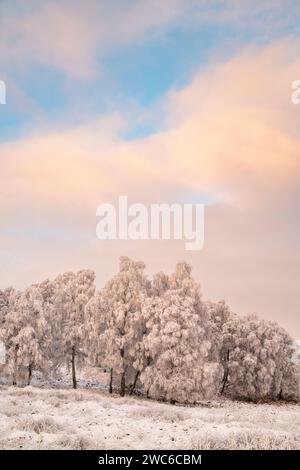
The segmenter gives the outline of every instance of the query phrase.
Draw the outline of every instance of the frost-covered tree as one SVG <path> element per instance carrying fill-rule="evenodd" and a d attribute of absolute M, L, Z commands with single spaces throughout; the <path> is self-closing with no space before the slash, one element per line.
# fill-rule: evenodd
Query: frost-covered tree
<path fill-rule="evenodd" d="M 260 399 L 271 399 L 292 398 L 293 393 L 290 387 L 294 380 L 295 371 L 291 360 L 293 352 L 293 341 L 287 332 L 274 322 L 270 322 L 258 319 L 255 315 L 241 317 L 235 316 L 225 323 L 223 333 L 224 346 L 228 348 L 228 380 L 226 386 L 226 392 L 232 396 L 238 398 L 248 399 L 256 401 Z"/>
<path fill-rule="evenodd" d="M 296 365 L 300 365 L 300 340 L 295 340 L 293 344 L 293 351 L 292 362 Z"/>
<path fill-rule="evenodd" d="M 104 346 L 102 343 L 102 336 L 107 326 L 105 304 L 100 290 L 90 299 L 85 308 L 84 344 L 84 346 L 92 363 L 97 366 L 101 366 L 104 350 Z"/>
<path fill-rule="evenodd" d="M 0 369 L 9 371 L 15 384 L 25 375 L 29 384 L 33 370 L 49 372 L 50 368 L 58 368 L 65 362 L 72 368 L 73 388 L 77 386 L 76 369 L 85 363 L 87 356 L 93 364 L 110 370 L 110 393 L 114 380 L 118 382 L 121 396 L 127 391 L 133 392 L 137 384 L 143 386 L 148 396 L 173 402 L 191 403 L 213 396 L 218 390 L 236 398 L 255 400 L 266 399 L 300 400 L 300 364 L 299 343 L 294 344 L 287 332 L 275 323 L 261 320 L 254 316 L 240 317 L 232 313 L 225 302 L 203 302 L 198 284 L 192 279 L 190 266 L 185 263 L 178 263 L 175 272 L 169 276 L 160 271 L 149 283 L 144 273 L 144 263 L 133 261 L 123 256 L 120 260 L 120 271 L 95 295 L 95 274 L 89 270 L 62 274 L 53 281 L 47 280 L 34 285 L 22 292 L 18 292 L 11 288 L 0 290 L 0 340 L 4 343 L 6 351 L 6 365 Z"/>
<path fill-rule="evenodd" d="M 80 366 L 84 363 L 85 355 L 83 348 L 83 341 L 85 322 L 85 307 L 94 294 L 95 290 L 95 275 L 93 271 L 89 270 L 80 270 L 77 274 L 70 272 L 65 273 L 57 277 L 54 282 L 55 287 L 54 298 L 52 308 L 52 331 L 53 339 L 56 349 L 53 359 L 56 365 L 60 365 L 64 362 L 71 366 L 73 387 L 77 389 L 76 366 Z"/>
<path fill-rule="evenodd" d="M 141 314 L 143 304 L 148 295 L 149 283 L 144 273 L 145 264 L 141 262 L 135 262 L 126 257 L 120 257 L 120 270 L 105 286 L 101 294 L 101 306 L 99 307 L 99 312 L 104 315 L 100 322 L 107 326 L 101 334 L 101 348 L 104 348 L 103 366 L 110 369 L 115 374 L 120 377 L 120 395 L 124 396 L 126 389 L 133 389 L 143 366 L 142 341 L 144 330 L 143 318 Z M 99 331 L 103 331 L 101 327 L 98 322 Z"/>
<path fill-rule="evenodd" d="M 159 295 L 155 295 L 145 301 L 143 312 L 148 333 L 144 338 L 144 346 L 150 359 L 149 363 L 142 374 L 141 379 L 149 395 L 155 398 L 167 400 L 174 402 L 191 403 L 210 397 L 216 393 L 220 380 L 221 368 L 217 361 L 217 357 L 213 357 L 213 340 L 211 326 L 206 307 L 202 301 L 199 287 L 191 275 L 191 267 L 185 263 L 178 263 L 175 273 L 163 284 L 169 286 Z"/>
<path fill-rule="evenodd" d="M 57 367 L 57 357 L 59 357 L 60 351 L 62 333 L 61 324 L 61 318 L 56 309 L 57 305 L 56 301 L 57 297 L 57 282 L 47 279 L 39 283 L 33 285 L 39 290 L 43 314 L 48 327 L 48 334 L 47 349 L 46 353 L 48 361 L 48 366 L 49 372 Z"/>
<path fill-rule="evenodd" d="M 4 324 L 6 315 L 10 309 L 11 303 L 15 293 L 14 289 L 11 287 L 1 290 L 0 288 L 0 327 L 1 329 Z"/>
<path fill-rule="evenodd" d="M 101 291 L 96 293 L 88 302 L 85 309 L 85 316 L 86 318 L 84 330 L 84 347 L 88 355 L 90 362 L 97 367 L 102 367 L 106 363 L 107 347 L 106 341 L 108 337 L 104 334 L 108 326 L 108 307 Z M 112 393 L 113 389 L 113 375 L 114 373 L 113 368 L 110 368 L 110 375 L 109 392 Z"/>
<path fill-rule="evenodd" d="M 41 295 L 37 287 L 32 286 L 21 293 L 15 293 L 10 300 L 10 306 L 5 318 L 5 322 L 1 330 L 0 335 L 4 342 L 6 349 L 7 366 L 13 378 L 13 384 L 16 385 L 18 379 L 21 375 L 26 373 L 27 377 L 27 383 L 30 383 L 33 370 L 45 371 L 47 368 L 47 349 L 49 340 L 49 328 L 43 314 Z"/>
<path fill-rule="evenodd" d="M 35 285 L 32 286 L 37 288 L 40 294 L 41 302 L 45 310 L 49 311 L 49 307 L 53 304 L 54 300 L 55 292 L 56 287 L 54 281 L 52 281 L 48 279 L 45 280 L 39 283 L 33 284 Z"/>
<path fill-rule="evenodd" d="M 293 352 L 291 360 L 291 363 L 287 369 L 284 375 L 282 391 L 282 398 L 288 399 L 296 401 L 300 401 L 300 341 L 293 341 Z"/>
<path fill-rule="evenodd" d="M 16 294 L 15 290 L 11 287 L 0 290 L 0 341 L 1 355 L 3 356 L 2 360 L 5 361 L 6 355 L 6 347 L 8 339 L 5 328 L 6 319 L 7 313 L 11 310 L 14 299 Z M 0 366 L 1 373 L 6 374 L 7 368 L 3 362 Z"/>
<path fill-rule="evenodd" d="M 161 271 L 154 275 L 151 284 L 151 295 L 155 297 L 156 296 L 160 296 L 166 292 L 170 287 L 170 277 L 163 272 Z"/>

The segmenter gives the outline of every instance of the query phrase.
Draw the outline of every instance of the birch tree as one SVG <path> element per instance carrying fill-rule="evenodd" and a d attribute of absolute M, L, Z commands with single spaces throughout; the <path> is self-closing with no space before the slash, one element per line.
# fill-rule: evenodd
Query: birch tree
<path fill-rule="evenodd" d="M 227 393 L 236 398 L 249 399 L 255 401 L 262 399 L 276 399 L 289 398 L 290 394 L 286 385 L 293 382 L 294 374 L 294 370 L 292 365 L 293 345 L 293 341 L 286 331 L 274 322 L 270 322 L 258 319 L 255 315 L 231 318 L 224 326 L 224 345 L 228 347 L 229 354 L 228 365 L 229 370 L 228 381 L 226 388 Z"/>
<path fill-rule="evenodd" d="M 212 344 L 213 340 L 210 322 L 206 308 L 202 301 L 199 287 L 191 275 L 191 267 L 185 263 L 178 263 L 175 273 L 169 278 L 169 287 L 160 295 L 154 296 L 146 301 L 143 312 L 148 333 L 144 338 L 144 344 L 151 361 L 142 374 L 141 379 L 149 395 L 155 398 L 184 403 L 193 403 L 212 396 L 216 393 L 220 380 L 221 368 L 216 359 L 212 357 L 213 348 Z"/>
<path fill-rule="evenodd" d="M 16 294 L 15 290 L 11 287 L 0 290 L 0 335 L 1 349 L 2 361 L 0 367 L 1 372 L 5 374 L 6 371 L 5 360 L 7 358 L 6 353 L 6 349 L 8 341 L 8 336 L 6 332 L 6 326 L 7 318 L 6 320 L 7 315 L 12 308 L 12 305 L 15 298 Z"/>
<path fill-rule="evenodd" d="M 102 294 L 102 291 L 98 291 L 88 302 L 85 310 L 86 318 L 84 332 L 84 347 L 92 364 L 98 367 L 102 367 L 106 364 L 107 348 L 107 339 L 108 337 L 105 333 L 108 326 L 109 317 L 108 312 L 109 307 L 106 302 L 105 298 Z M 114 372 L 112 366 L 110 369 L 109 393 L 113 393 L 113 378 Z"/>
<path fill-rule="evenodd" d="M 8 369 L 13 377 L 13 384 L 16 385 L 19 377 L 27 370 L 27 384 L 30 384 L 33 369 L 45 372 L 47 368 L 47 351 L 49 339 L 49 329 L 43 314 L 41 295 L 37 287 L 32 286 L 21 293 L 16 293 L 10 303 L 10 307 L 5 319 L 5 323 L 1 331 L 1 335 L 5 344 Z"/>
<path fill-rule="evenodd" d="M 54 282 L 55 286 L 54 303 L 53 301 L 52 312 L 54 325 L 52 332 L 56 346 L 56 355 L 54 359 L 57 365 L 60 365 L 64 362 L 71 366 L 73 388 L 77 388 L 76 366 L 81 367 L 84 362 L 86 356 L 83 349 L 83 340 L 85 320 L 85 307 L 94 294 L 95 290 L 95 275 L 93 271 L 89 270 L 80 270 L 77 274 L 70 272 L 65 273 L 57 277 Z"/>
<path fill-rule="evenodd" d="M 11 287 L 1 290 L 0 288 L 0 331 L 3 326 L 4 326 L 7 313 L 8 313 L 11 307 L 12 301 L 14 297 L 15 293 L 15 290 Z"/>
<path fill-rule="evenodd" d="M 120 395 L 124 396 L 126 389 L 134 387 L 140 374 L 142 366 L 142 338 L 144 330 L 143 318 L 141 314 L 143 304 L 148 295 L 149 283 L 144 273 L 145 263 L 133 261 L 126 257 L 121 257 L 119 272 L 105 286 L 102 292 L 102 301 L 105 307 L 101 310 L 106 313 L 104 322 L 107 326 L 101 336 L 101 342 L 105 345 L 104 366 L 110 369 L 120 377 Z"/>

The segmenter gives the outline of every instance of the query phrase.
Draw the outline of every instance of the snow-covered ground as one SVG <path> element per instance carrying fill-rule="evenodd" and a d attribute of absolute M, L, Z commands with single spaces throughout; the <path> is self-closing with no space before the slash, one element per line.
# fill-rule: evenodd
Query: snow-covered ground
<path fill-rule="evenodd" d="M 229 448 L 296 449 L 300 449 L 300 406 L 292 404 L 253 404 L 237 402 L 221 399 L 204 403 L 200 406 L 192 407 L 176 406 L 139 398 L 111 396 L 103 392 L 94 390 L 68 390 L 31 387 L 19 388 L 4 385 L 0 387 L 0 424 L 1 430 L 0 449 L 202 449 Z"/>

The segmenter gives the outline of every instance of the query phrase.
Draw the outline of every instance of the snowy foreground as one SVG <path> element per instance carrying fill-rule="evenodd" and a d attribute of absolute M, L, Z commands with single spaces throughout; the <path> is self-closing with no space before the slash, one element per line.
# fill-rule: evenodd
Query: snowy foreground
<path fill-rule="evenodd" d="M 106 393 L 93 390 L 67 390 L 30 387 L 19 388 L 3 385 L 0 388 L 0 425 L 1 429 L 0 448 L 5 449 L 256 449 L 300 449 L 300 406 L 291 404 L 261 404 L 257 405 L 230 401 L 223 399 L 205 403 L 196 407 L 175 406 L 138 398 L 110 396 Z"/>

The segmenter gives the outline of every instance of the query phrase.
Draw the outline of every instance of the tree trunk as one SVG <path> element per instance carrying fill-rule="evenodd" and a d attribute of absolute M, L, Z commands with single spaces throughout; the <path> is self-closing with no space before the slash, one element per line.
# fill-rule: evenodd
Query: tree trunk
<path fill-rule="evenodd" d="M 134 392 L 136 385 L 140 372 L 141 371 L 137 371 L 135 375 L 134 381 L 130 391 L 130 395 L 132 395 Z"/>
<path fill-rule="evenodd" d="M 28 369 L 28 386 L 30 385 L 32 376 L 32 364 L 29 364 Z"/>
<path fill-rule="evenodd" d="M 122 374 L 121 378 L 120 389 L 120 396 L 125 396 L 126 380 L 125 370 Z"/>
<path fill-rule="evenodd" d="M 75 362 L 75 346 L 73 346 L 72 349 L 72 357 L 71 361 L 72 365 L 72 374 L 73 388 L 76 389 L 77 387 L 76 373 Z"/>
<path fill-rule="evenodd" d="M 110 371 L 110 378 L 109 389 L 109 393 L 112 394 L 113 392 L 113 368 L 111 368 Z"/>
<path fill-rule="evenodd" d="M 221 396 L 224 392 L 228 381 L 229 369 L 229 351 L 228 349 L 226 357 L 226 361 L 224 365 L 224 370 L 223 383 L 221 391 Z"/>
<path fill-rule="evenodd" d="M 125 394 L 126 386 L 126 368 L 124 365 L 124 348 L 121 348 L 120 353 L 121 357 L 123 360 L 123 370 L 121 378 L 120 387 L 120 396 L 122 396 L 122 398 Z"/>
<path fill-rule="evenodd" d="M 151 359 L 149 355 L 146 359 L 146 363 L 148 367 L 151 363 Z M 149 399 L 150 399 L 150 387 L 149 387 L 146 392 L 146 398 Z"/>
<path fill-rule="evenodd" d="M 12 385 L 15 386 L 17 385 L 17 356 L 19 347 L 18 343 L 15 347 L 14 356 L 14 367 L 13 378 Z"/>
<path fill-rule="evenodd" d="M 221 396 L 224 393 L 226 385 L 227 385 L 228 377 L 228 368 L 225 372 L 223 380 L 223 383 L 221 391 Z"/>

